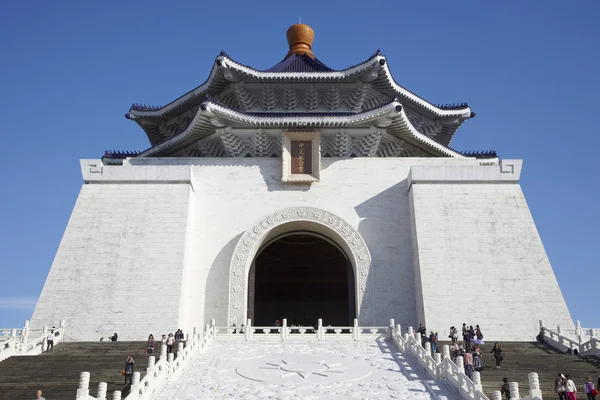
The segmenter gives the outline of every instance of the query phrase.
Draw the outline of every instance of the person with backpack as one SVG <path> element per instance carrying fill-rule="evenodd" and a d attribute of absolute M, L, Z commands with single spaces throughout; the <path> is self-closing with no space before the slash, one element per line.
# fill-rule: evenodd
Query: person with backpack
<path fill-rule="evenodd" d="M 132 379 L 134 371 L 134 361 L 133 356 L 129 355 L 127 358 L 123 372 L 124 372 L 125 381 L 125 385 L 127 385 L 128 380 L 130 385 L 132 384 Z"/>
<path fill-rule="evenodd" d="M 584 385 L 584 390 L 587 396 L 588 400 L 595 400 L 598 393 L 598 391 L 595 387 L 591 377 L 587 377 L 586 382 Z"/>
<path fill-rule="evenodd" d="M 510 386 L 508 382 L 508 378 L 504 377 L 503 379 L 503 383 L 501 389 L 501 394 L 503 394 L 505 395 L 507 400 L 509 400 L 511 399 Z"/>
<path fill-rule="evenodd" d="M 431 332 L 429 337 L 429 341 L 431 345 L 431 349 L 432 355 L 436 353 L 437 351 L 437 346 L 438 338 L 437 333 L 433 334 L 435 333 Z"/>

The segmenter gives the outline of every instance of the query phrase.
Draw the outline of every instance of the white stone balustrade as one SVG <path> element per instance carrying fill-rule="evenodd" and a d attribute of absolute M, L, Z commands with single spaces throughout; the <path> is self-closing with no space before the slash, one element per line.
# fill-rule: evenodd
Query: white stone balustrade
<path fill-rule="evenodd" d="M 509 382 L 511 400 L 517 400 L 522 398 L 520 396 L 518 382 Z"/>
<path fill-rule="evenodd" d="M 566 352 L 570 349 L 573 353 L 576 349 L 581 356 L 593 356 L 600 357 L 600 341 L 597 337 L 597 334 L 600 333 L 600 329 L 585 329 L 581 328 L 580 322 L 577 320 L 577 327 L 573 330 L 566 330 L 559 326 L 555 331 L 545 327 L 543 321 L 539 320 L 540 330 L 546 344 L 562 352 Z"/>
<path fill-rule="evenodd" d="M 101 382 L 98 384 L 98 388 L 97 399 L 100 400 L 106 400 L 107 390 L 108 385 L 107 384 L 106 382 Z"/>
<path fill-rule="evenodd" d="M 37 355 L 46 350 L 47 345 L 46 338 L 48 334 L 48 328 L 46 327 L 42 330 L 31 330 L 29 326 L 29 321 L 25 321 L 23 329 L 0 329 L 0 362 L 14 355 Z M 54 346 L 63 341 L 64 331 L 65 322 L 61 321 L 59 327 L 51 329 L 55 332 L 54 341 Z"/>

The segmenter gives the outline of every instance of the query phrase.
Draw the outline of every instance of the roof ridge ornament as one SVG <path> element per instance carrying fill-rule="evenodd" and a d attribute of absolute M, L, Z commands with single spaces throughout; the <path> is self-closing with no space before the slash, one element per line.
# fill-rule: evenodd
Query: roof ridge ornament
<path fill-rule="evenodd" d="M 285 58 L 289 58 L 292 54 L 301 55 L 306 55 L 313 59 L 316 57 L 312 52 L 312 44 L 315 36 L 314 31 L 311 27 L 305 24 L 300 23 L 291 26 L 287 31 L 286 35 L 289 47 L 289 51 Z"/>

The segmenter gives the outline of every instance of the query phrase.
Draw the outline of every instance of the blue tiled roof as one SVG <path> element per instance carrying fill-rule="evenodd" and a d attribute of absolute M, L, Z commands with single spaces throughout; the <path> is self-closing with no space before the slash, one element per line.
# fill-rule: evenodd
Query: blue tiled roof
<path fill-rule="evenodd" d="M 325 72 L 332 71 L 334 70 L 328 67 L 316 58 L 313 59 L 305 54 L 298 56 L 295 54 L 292 55 L 265 71 L 266 72 Z"/>

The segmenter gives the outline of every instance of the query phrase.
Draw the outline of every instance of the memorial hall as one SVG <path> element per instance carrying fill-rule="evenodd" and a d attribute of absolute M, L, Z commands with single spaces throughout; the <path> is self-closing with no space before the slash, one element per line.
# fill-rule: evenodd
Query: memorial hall
<path fill-rule="evenodd" d="M 226 327 L 272 326 L 285 319 L 289 326 L 338 326 L 386 326 L 391 318 L 404 327 L 422 325 L 446 338 L 452 325 L 477 324 L 486 330 L 486 340 L 533 340 L 539 331 L 539 319 L 549 326 L 574 326 L 519 182 L 527 170 L 520 159 L 506 159 L 492 151 L 453 148 L 452 141 L 462 125 L 472 123 L 477 111 L 466 103 L 437 104 L 403 87 L 401 75 L 380 51 L 344 69 L 329 68 L 326 49 L 313 48 L 314 30 L 299 23 L 287 30 L 288 49 L 268 49 L 274 64 L 268 69 L 255 69 L 221 51 L 210 66 L 199 66 L 198 86 L 183 94 L 175 93 L 161 106 L 132 104 L 122 123 L 136 123 L 149 142 L 147 149 L 108 151 L 99 159 L 81 159 L 82 186 L 31 321 L 31 330 L 66 322 L 65 341 L 94 341 L 118 331 L 121 340 L 145 340 L 149 333 L 201 330 L 213 320 Z"/>

